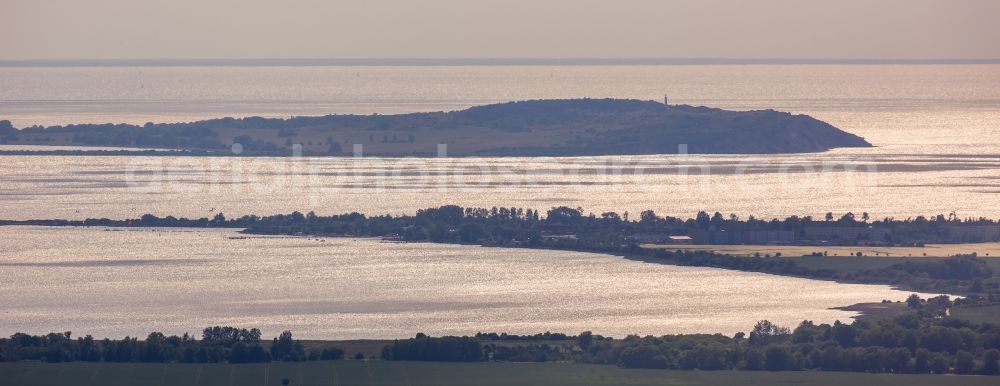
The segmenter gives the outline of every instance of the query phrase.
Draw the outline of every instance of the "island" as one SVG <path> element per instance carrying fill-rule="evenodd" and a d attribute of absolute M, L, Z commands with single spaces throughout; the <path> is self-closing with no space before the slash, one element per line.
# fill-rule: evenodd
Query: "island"
<path fill-rule="evenodd" d="M 14 128 L 9 121 L 0 121 L 0 144 L 116 147 L 185 150 L 185 154 L 245 155 L 276 156 L 298 154 L 317 156 L 354 156 L 355 145 L 361 145 L 365 156 L 439 156 L 439 144 L 445 144 L 448 156 L 577 156 L 675 154 L 759 154 L 821 152 L 836 148 L 873 146 L 864 139 L 809 116 L 769 110 L 735 111 L 648 101 L 616 99 L 567 99 L 522 101 L 479 106 L 458 111 L 413 113 L 394 115 L 329 115 L 316 117 L 266 118 L 224 118 L 185 123 L 109 124 L 84 124 L 63 126 Z"/>

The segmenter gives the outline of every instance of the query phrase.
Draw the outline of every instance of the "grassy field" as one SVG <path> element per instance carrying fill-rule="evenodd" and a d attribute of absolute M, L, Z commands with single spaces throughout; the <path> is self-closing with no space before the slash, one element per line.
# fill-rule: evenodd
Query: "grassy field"
<path fill-rule="evenodd" d="M 953 317 L 959 319 L 967 320 L 977 323 L 996 323 L 1000 322 L 1000 305 L 990 305 L 992 306 L 978 307 L 961 307 L 953 309 Z"/>
<path fill-rule="evenodd" d="M 645 245 L 643 247 L 676 250 L 701 250 L 741 256 L 750 256 L 756 253 L 773 255 L 778 252 L 787 257 L 809 255 L 815 252 L 827 252 L 829 257 L 843 257 L 862 252 L 866 257 L 875 256 L 908 257 L 948 257 L 960 254 L 969 254 L 975 252 L 981 257 L 992 256 L 1000 256 L 1000 243 L 992 243 L 958 244 L 929 244 L 923 247 L 877 247 L 855 246 L 782 246 L 738 245 Z"/>
<path fill-rule="evenodd" d="M 361 353 L 366 358 L 377 358 L 381 357 L 382 349 L 387 345 L 391 344 L 393 340 L 354 340 L 332 341 L 306 340 L 301 341 L 305 347 L 307 351 L 321 351 L 327 348 L 338 348 L 344 350 L 346 359 L 354 358 L 357 353 Z"/>
<path fill-rule="evenodd" d="M 648 370 L 625 370 L 613 366 L 549 363 L 477 363 L 471 364 L 365 361 L 335 361 L 331 362 L 281 363 L 246 365 L 208 364 L 148 364 L 76 363 L 54 364 L 30 363 L 0 363 L 0 385 L 48 386 L 75 385 L 127 386 L 216 385 L 281 385 L 283 379 L 288 379 L 290 385 L 544 385 L 712 385 L 769 386 L 792 385 L 899 385 L 904 386 L 995 385 L 1000 381 L 998 377 L 864 374 L 860 373 L 785 372 L 778 373 L 721 371 L 717 372 Z"/>
<path fill-rule="evenodd" d="M 875 323 L 880 321 L 893 319 L 910 310 L 905 303 L 861 303 L 853 305 L 835 308 L 841 310 L 858 312 L 861 314 L 854 318 L 871 323 Z"/>
<path fill-rule="evenodd" d="M 643 245 L 647 248 L 675 250 L 700 250 L 739 256 L 752 256 L 756 253 L 773 256 L 777 252 L 782 253 L 782 258 L 791 260 L 804 267 L 815 269 L 829 269 L 846 272 L 859 270 L 884 268 L 899 263 L 910 261 L 932 261 L 958 254 L 977 252 L 995 272 L 1000 272 L 1000 243 L 929 245 L 923 248 L 915 247 L 830 247 L 784 246 L 726 245 L 691 245 L 685 246 Z M 812 252 L 828 252 L 828 256 L 809 256 Z M 852 254 L 861 251 L 864 255 L 860 257 Z"/>

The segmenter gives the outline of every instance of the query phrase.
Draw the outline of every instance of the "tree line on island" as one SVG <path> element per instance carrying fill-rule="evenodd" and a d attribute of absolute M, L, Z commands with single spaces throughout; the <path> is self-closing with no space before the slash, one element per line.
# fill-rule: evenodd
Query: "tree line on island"
<path fill-rule="evenodd" d="M 707 267 L 776 274 L 816 279 L 868 284 L 886 284 L 910 290 L 953 293 L 965 295 L 959 306 L 979 307 L 1000 303 L 1000 284 L 986 261 L 973 255 L 961 255 L 921 262 L 905 261 L 878 268 L 865 268 L 854 270 L 840 270 L 829 268 L 810 268 L 797 263 L 793 258 L 772 257 L 764 258 L 746 258 L 704 251 L 682 251 L 635 249 L 630 251 L 654 258 L 658 261 L 684 266 Z"/>
<path fill-rule="evenodd" d="M 893 319 L 873 323 L 858 321 L 851 323 L 817 324 L 804 320 L 794 330 L 776 325 L 766 320 L 758 322 L 748 334 L 741 332 L 732 337 L 713 335 L 628 336 L 623 339 L 615 339 L 584 332 L 575 337 L 552 334 L 546 337 L 503 339 L 494 334 L 478 334 L 473 337 L 448 337 L 434 338 L 419 334 L 414 339 L 398 340 L 384 348 L 382 358 L 388 360 L 474 362 L 479 361 L 548 362 L 569 362 L 616 365 L 626 368 L 698 370 L 797 371 L 807 370 L 882 373 L 945 374 L 949 373 L 995 375 L 1000 374 L 1000 326 L 988 323 L 978 324 L 947 317 L 948 310 L 955 305 L 946 295 L 925 300 L 913 295 L 907 301 L 908 312 Z"/>
<path fill-rule="evenodd" d="M 626 211 L 622 214 L 611 212 L 584 214 L 583 208 L 555 207 L 545 212 L 528 208 L 464 208 L 453 204 L 439 207 L 418 210 L 415 215 L 391 215 L 369 216 L 355 212 L 341 215 L 321 216 L 313 212 L 266 216 L 249 215 L 231 219 L 220 213 L 211 218 L 190 219 L 146 214 L 137 219 L 115 220 L 104 218 L 93 218 L 81 221 L 57 220 L 0 221 L 0 225 L 9 224 L 169 227 L 219 227 L 246 228 L 247 233 L 347 236 L 372 236 L 395 237 L 408 241 L 424 241 L 509 246 L 541 246 L 559 236 L 569 236 L 595 249 L 618 246 L 632 242 L 641 242 L 641 235 L 673 235 L 703 238 L 704 244 L 758 244 L 734 240 L 714 241 L 706 236 L 713 232 L 730 232 L 787 231 L 794 239 L 785 243 L 817 246 L 854 245 L 910 246 L 928 243 L 954 243 L 1000 241 L 1000 222 L 984 217 L 963 219 L 954 214 L 900 219 L 889 217 L 873 221 L 868 214 L 847 213 L 839 217 L 829 213 L 822 219 L 815 219 L 811 216 L 791 216 L 784 219 L 758 219 L 753 216 L 743 219 L 734 214 L 699 212 L 692 218 L 661 216 L 650 210 L 644 211 L 636 218 Z M 883 230 L 881 239 L 873 240 L 861 233 L 850 239 L 813 231 L 822 229 L 849 230 Z"/>
<path fill-rule="evenodd" d="M 56 220 L 0 221 L 0 225 L 9 224 L 134 227 L 216 227 L 243 228 L 247 234 L 376 237 L 407 241 L 468 244 L 490 246 L 539 248 L 610 253 L 647 258 L 673 264 L 721 268 L 851 282 L 895 285 L 909 290 L 961 294 L 981 305 L 1000 303 L 1000 283 L 984 260 L 973 254 L 929 261 L 901 261 L 886 267 L 849 270 L 807 267 L 780 253 L 749 258 L 704 251 L 642 247 L 641 235 L 680 235 L 695 236 L 716 233 L 761 232 L 782 231 L 800 236 L 796 244 L 816 245 L 814 256 L 824 256 L 823 245 L 814 244 L 824 240 L 808 240 L 807 229 L 890 229 L 894 244 L 918 245 L 926 240 L 947 241 L 956 230 L 1000 227 L 996 220 L 981 218 L 962 219 L 955 215 L 911 218 L 900 220 L 889 218 L 872 221 L 866 213 L 859 216 L 849 213 L 837 219 L 830 213 L 821 221 L 808 216 L 766 220 L 700 212 L 693 218 L 662 217 L 651 211 L 641 212 L 637 218 L 613 212 L 585 215 L 581 208 L 555 207 L 544 213 L 538 210 L 518 208 L 464 208 L 454 205 L 418 210 L 414 215 L 392 215 L 368 216 L 360 213 L 326 216 L 296 212 L 287 215 L 228 217 L 220 213 L 211 218 L 192 219 L 146 215 L 130 220 L 90 219 L 79 221 Z M 857 244 L 871 240 L 850 240 Z"/>
<path fill-rule="evenodd" d="M 586 332 L 573 336 L 557 333 L 518 336 L 509 334 L 479 333 L 474 336 L 431 337 L 421 333 L 410 339 L 394 340 L 383 347 L 381 359 L 394 361 L 497 362 L 568 362 L 615 365 L 625 368 L 772 371 L 837 371 L 883 373 L 944 374 L 950 373 L 1000 375 L 1000 324 L 974 323 L 947 316 L 954 303 L 947 295 L 923 300 L 914 294 L 906 302 L 907 312 L 893 319 L 873 323 L 857 320 L 852 323 L 816 324 L 805 320 L 792 330 L 764 320 L 757 323 L 749 333 L 738 333 L 732 337 L 705 334 L 651 336 L 629 336 L 617 339 Z M 146 339 L 96 340 L 89 336 L 73 339 L 69 332 L 35 336 L 19 333 L 0 341 L 0 361 L 25 361 L 66 362 L 70 361 L 109 362 L 250 363 L 277 361 L 343 360 L 345 351 L 331 347 L 307 349 L 287 331 L 269 342 L 262 341 L 260 330 L 228 327 L 205 328 L 199 341 L 188 335 L 168 336 L 153 332 Z M 354 359 L 367 359 L 359 353 Z"/>
<path fill-rule="evenodd" d="M 336 360 L 344 358 L 344 351 L 336 348 L 327 348 L 307 351 L 301 342 L 294 340 L 290 331 L 284 331 L 270 342 L 263 341 L 261 331 L 255 328 L 251 329 L 215 326 L 204 329 L 200 340 L 188 334 L 167 336 L 159 332 L 150 333 L 143 341 L 135 337 L 126 337 L 120 340 L 104 339 L 98 340 L 89 335 L 73 339 L 71 332 L 58 333 L 36 336 L 20 333 L 15 334 L 6 339 L 0 339 L 0 361 L 18 361 L 33 360 L 53 363 L 78 361 L 95 362 L 167 362 L 190 363 L 255 363 L 276 361 Z"/>

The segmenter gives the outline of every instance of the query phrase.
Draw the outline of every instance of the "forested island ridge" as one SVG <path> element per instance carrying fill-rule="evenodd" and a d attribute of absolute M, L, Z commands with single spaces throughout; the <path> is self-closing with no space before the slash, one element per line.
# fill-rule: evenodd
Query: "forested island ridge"
<path fill-rule="evenodd" d="M 770 110 L 738 111 L 636 100 L 610 99 L 570 99 L 566 100 L 534 100 L 478 106 L 459 111 L 415 113 L 392 115 L 331 115 L 315 117 L 267 118 L 224 118 L 185 123 L 109 124 L 85 124 L 45 127 L 37 126 L 15 129 L 9 121 L 0 121 L 0 144 L 121 147 L 187 150 L 174 155 L 233 155 L 233 145 L 238 145 L 239 155 L 255 156 L 290 156 L 295 148 L 310 156 L 341 156 L 353 154 L 354 145 L 364 145 L 364 154 L 375 156 L 437 156 L 439 144 L 446 144 L 449 156 L 565 156 L 675 154 L 681 152 L 696 154 L 754 154 L 820 152 L 840 147 L 871 147 L 864 139 L 811 117 Z M 66 150 L 67 156 L 78 153 Z M 31 154 L 21 151 L 10 154 Z"/>

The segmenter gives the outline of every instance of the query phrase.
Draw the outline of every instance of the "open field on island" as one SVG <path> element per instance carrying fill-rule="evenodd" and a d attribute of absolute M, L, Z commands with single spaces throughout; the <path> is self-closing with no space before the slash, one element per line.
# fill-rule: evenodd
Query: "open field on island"
<path fill-rule="evenodd" d="M 215 364 L 152 364 L 84 363 L 80 362 L 56 364 L 30 363 L 0 363 L 0 385 L 46 386 L 81 385 L 121 386 L 224 385 L 253 386 L 281 385 L 284 378 L 292 385 L 392 385 L 433 386 L 448 385 L 571 385 L 575 386 L 598 385 L 690 385 L 721 386 L 728 385 L 751 386 L 810 385 L 818 386 L 867 385 L 932 386 L 965 385 L 996 385 L 1000 378 L 977 376 L 903 375 L 825 372 L 784 372 L 629 370 L 613 366 L 554 363 L 450 363 L 359 361 L 327 361 L 321 362 L 253 364 L 243 365 Z"/>
<path fill-rule="evenodd" d="M 976 253 L 981 257 L 1000 257 L 1000 243 L 994 242 L 992 243 L 957 244 L 929 244 L 923 247 L 884 247 L 862 246 L 787 246 L 751 245 L 642 245 L 646 248 L 676 250 L 701 250 L 734 255 L 751 256 L 758 252 L 762 255 L 780 253 L 785 257 L 807 256 L 817 252 L 826 252 L 829 257 L 854 255 L 859 251 L 865 256 L 913 257 L 948 257 L 960 254 L 967 254 Z"/>
<path fill-rule="evenodd" d="M 954 309 L 953 312 L 952 317 L 966 320 L 977 323 L 1000 323 L 1000 305 L 989 305 L 991 306 L 975 307 L 959 307 Z"/>
<path fill-rule="evenodd" d="M 762 256 L 770 255 L 773 260 L 775 253 L 782 253 L 780 258 L 793 261 L 798 265 L 812 269 L 827 269 L 843 272 L 885 268 L 895 264 L 906 262 L 935 261 L 955 255 L 976 252 L 994 272 L 1000 272 L 1000 243 L 983 243 L 977 244 L 932 245 L 925 247 L 834 247 L 798 246 L 720 245 L 643 245 L 644 248 L 673 250 L 708 251 L 736 256 L 750 257 L 758 253 Z M 823 252 L 827 252 L 827 256 L 809 256 L 814 252 Z M 856 256 L 856 252 L 862 252 L 863 256 Z"/>
<path fill-rule="evenodd" d="M 938 260 L 942 258 L 938 257 L 896 257 L 874 256 L 815 256 L 785 257 L 781 257 L 793 261 L 797 264 L 812 269 L 829 269 L 837 271 L 853 271 L 869 269 L 876 269 L 888 267 L 892 265 L 909 261 L 916 262 Z M 987 265 L 996 272 L 1000 272 L 1000 258 L 986 258 L 985 260 Z"/>

